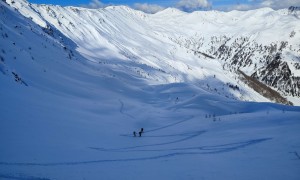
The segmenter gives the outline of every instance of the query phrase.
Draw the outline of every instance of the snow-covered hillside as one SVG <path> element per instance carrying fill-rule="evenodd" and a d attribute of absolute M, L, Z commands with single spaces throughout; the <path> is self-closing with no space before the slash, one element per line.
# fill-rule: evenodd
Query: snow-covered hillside
<path fill-rule="evenodd" d="M 124 7 L 112 7 L 96 10 L 68 7 L 33 5 L 21 0 L 15 0 L 11 6 L 0 0 L 0 170 L 0 179 L 49 179 L 53 180 L 74 179 L 146 179 L 206 179 L 210 180 L 223 179 L 280 179 L 298 180 L 300 164 L 300 108 L 296 106 L 287 106 L 265 102 L 246 102 L 235 99 L 258 101 L 269 101 L 241 80 L 234 67 L 228 68 L 225 62 L 207 49 L 194 49 L 185 39 L 193 36 L 199 27 L 187 21 L 188 16 L 200 17 L 199 13 L 187 14 L 174 9 L 169 9 L 154 15 L 149 15 Z M 132 132 L 141 128 L 145 128 L 142 137 L 133 137 Z M 248 74 L 252 71 L 251 67 L 240 69 Z M 178 22 L 189 24 L 184 31 Z M 209 22 L 212 17 L 201 15 Z M 176 21 L 176 18 L 187 18 L 183 21 Z M 207 47 L 205 39 L 202 47 Z M 170 16 L 170 21 L 164 21 Z M 206 30 L 209 35 L 209 25 Z"/>
<path fill-rule="evenodd" d="M 137 75 L 148 80 L 153 84 L 164 84 L 178 82 L 188 82 L 212 92 L 230 98 L 251 101 L 277 101 L 268 97 L 263 97 L 262 93 L 250 86 L 240 78 L 239 71 L 271 87 L 296 105 L 300 105 L 300 77 L 299 61 L 300 51 L 300 27 L 299 19 L 287 10 L 276 11 L 266 8 L 244 12 L 238 11 L 227 12 L 210 11 L 186 13 L 170 8 L 153 15 L 146 14 L 123 6 L 114 6 L 101 9 L 91 9 L 31 4 L 24 0 L 13 1 L 7 0 L 10 5 L 14 7 L 25 16 L 31 19 L 42 27 L 49 29 L 56 28 L 77 45 L 76 50 L 88 59 L 97 63 L 113 63 L 113 58 L 127 64 L 129 69 Z M 289 102 L 277 100 L 282 103 L 289 104 Z M 232 86 L 238 87 L 238 89 L 229 88 Z"/>

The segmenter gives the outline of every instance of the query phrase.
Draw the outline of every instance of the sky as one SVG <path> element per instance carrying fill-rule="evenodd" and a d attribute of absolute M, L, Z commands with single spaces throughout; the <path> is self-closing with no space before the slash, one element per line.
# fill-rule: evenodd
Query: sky
<path fill-rule="evenodd" d="M 65 6 L 78 6 L 90 8 L 102 8 L 111 5 L 126 5 L 138 10 L 140 10 L 149 13 L 155 13 L 166 8 L 171 7 L 180 9 L 180 10 L 189 12 L 197 10 L 211 10 L 211 9 L 224 11 L 239 10 L 248 10 L 266 7 L 277 9 L 287 8 L 291 6 L 300 6 L 300 0 L 28 0 L 29 2 L 39 4 L 51 4 Z"/>

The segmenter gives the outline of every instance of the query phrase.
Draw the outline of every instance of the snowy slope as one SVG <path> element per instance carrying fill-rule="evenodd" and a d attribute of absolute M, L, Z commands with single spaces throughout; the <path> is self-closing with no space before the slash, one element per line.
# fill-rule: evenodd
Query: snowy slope
<path fill-rule="evenodd" d="M 95 10 L 73 7 L 66 7 L 30 4 L 24 0 L 13 1 L 7 0 L 9 4 L 41 26 L 47 28 L 52 25 L 78 45 L 76 50 L 93 62 L 106 63 L 115 63 L 112 59 L 130 64 L 130 69 L 139 76 L 150 80 L 152 84 L 163 84 L 177 82 L 188 82 L 197 85 L 210 91 L 230 98 L 251 101 L 257 101 L 261 102 L 270 101 L 242 82 L 236 72 L 238 69 L 268 85 L 295 104 L 299 105 L 300 88 L 299 83 L 299 46 L 300 32 L 299 19 L 294 16 L 267 8 L 244 12 L 234 11 L 228 13 L 215 11 L 186 13 L 170 8 L 153 15 L 146 14 L 123 6 L 109 7 Z M 266 69 L 279 54 L 279 66 Z M 241 91 L 233 91 L 227 84 L 238 86 Z M 287 66 L 287 73 L 278 74 L 282 66 Z M 133 67 L 133 64 L 139 64 L 144 66 Z M 204 55 L 215 59 L 208 58 Z"/>
<path fill-rule="evenodd" d="M 107 34 L 88 33 L 94 31 L 89 22 L 82 28 L 73 29 L 73 33 L 68 33 L 66 26 L 56 26 L 49 21 L 44 21 L 44 16 L 39 16 L 44 28 L 37 25 L 1 1 L 0 10 L 0 100 L 0 179 L 141 179 L 260 179 L 286 179 L 295 180 L 299 179 L 300 158 L 299 121 L 300 107 L 266 103 L 245 102 L 224 96 L 244 92 L 243 97 L 249 100 L 268 101 L 246 86 L 240 92 L 224 86 L 224 94 L 212 88 L 222 88 L 222 82 L 236 83 L 235 74 L 229 71 L 223 75 L 222 62 L 201 57 L 201 61 L 192 54 L 183 50 L 165 35 L 172 30 L 162 28 L 155 31 L 147 31 L 148 26 L 153 27 L 145 18 L 152 18 L 124 7 L 111 7 L 104 10 L 81 10 L 87 13 L 107 13 L 104 22 L 116 21 L 127 29 L 128 39 L 119 34 L 124 30 L 113 24 L 109 24 L 107 29 L 99 31 Z M 128 18 L 121 19 L 113 18 L 117 13 L 124 13 L 135 18 L 129 22 Z M 142 127 L 146 130 L 142 137 L 132 137 L 132 131 L 138 131 Z M 93 34 L 95 39 L 101 37 L 103 41 L 92 41 Z M 78 16 L 78 22 L 74 17 L 74 23 L 83 23 Z M 139 34 L 130 30 L 133 25 Z M 80 37 L 77 33 L 81 32 L 87 35 Z M 158 47 L 170 48 L 167 52 Z M 62 19 L 66 19 L 68 13 L 64 9 L 65 15 Z M 140 47 L 140 43 L 144 43 L 146 47 Z"/>

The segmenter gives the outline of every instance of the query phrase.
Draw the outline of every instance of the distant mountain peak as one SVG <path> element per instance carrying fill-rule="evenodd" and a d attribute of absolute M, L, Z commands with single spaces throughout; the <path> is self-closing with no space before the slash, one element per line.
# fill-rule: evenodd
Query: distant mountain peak
<path fill-rule="evenodd" d="M 296 6 L 291 6 L 288 8 L 289 12 L 300 11 L 300 7 Z"/>
<path fill-rule="evenodd" d="M 167 8 L 155 14 L 160 15 L 179 15 L 186 14 L 186 13 L 176 8 L 169 8 L 171 7 Z"/>
<path fill-rule="evenodd" d="M 296 6 L 292 6 L 288 8 L 288 14 L 293 15 L 296 17 L 299 17 L 300 15 L 300 7 Z"/>

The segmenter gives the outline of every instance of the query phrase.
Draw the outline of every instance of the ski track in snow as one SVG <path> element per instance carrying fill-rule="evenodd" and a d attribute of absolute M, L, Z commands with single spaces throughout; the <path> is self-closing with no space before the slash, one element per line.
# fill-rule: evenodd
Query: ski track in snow
<path fill-rule="evenodd" d="M 294 151 L 296 152 L 289 152 L 292 153 L 297 157 L 297 160 L 300 160 L 300 154 L 299 156 L 298 152 Z"/>
<path fill-rule="evenodd" d="M 135 146 L 120 148 L 112 149 L 99 148 L 95 148 L 91 147 L 91 149 L 95 149 L 103 151 L 112 151 L 116 152 L 115 151 L 131 149 L 139 148 L 144 147 L 158 146 L 172 144 L 185 141 L 196 137 L 206 132 L 207 131 L 201 131 L 197 132 L 191 135 L 184 138 L 173 141 L 166 142 L 162 143 L 149 144 L 145 145 Z"/>
<path fill-rule="evenodd" d="M 241 148 L 258 143 L 269 140 L 273 139 L 271 138 L 262 138 L 260 139 L 256 139 L 245 141 L 233 143 L 224 144 L 218 145 L 208 146 L 204 146 L 190 147 L 182 148 L 162 149 L 150 149 L 130 150 L 126 150 L 122 151 L 121 149 L 117 151 L 115 150 L 109 152 L 154 152 L 173 151 L 178 151 L 195 150 L 204 151 L 200 153 L 195 153 L 198 154 L 212 154 L 226 152 L 232 151 Z M 101 151 L 105 151 L 103 149 L 99 148 L 90 148 L 92 149 Z"/>
<path fill-rule="evenodd" d="M 194 116 L 190 116 L 188 117 L 183 120 L 170 124 L 168 124 L 168 125 L 153 129 L 146 131 L 143 132 L 147 133 L 152 132 L 167 128 L 180 124 L 190 120 L 194 118 Z"/>
<path fill-rule="evenodd" d="M 5 174 L 0 174 L 0 179 L 8 179 L 23 180 L 51 180 L 47 178 L 35 177 L 23 175 L 19 175 Z"/>
<path fill-rule="evenodd" d="M 68 162 L 48 163 L 16 163 L 0 162 L 0 165 L 13 166 L 58 166 L 75 165 L 79 165 L 94 164 L 98 163 L 119 162 L 140 161 L 151 160 L 155 160 L 164 158 L 168 158 L 176 156 L 189 155 L 210 154 L 214 154 L 232 151 L 235 150 L 259 143 L 272 139 L 270 138 L 263 138 L 261 139 L 255 139 L 243 142 L 229 144 L 225 144 L 213 146 L 206 146 L 212 151 L 202 152 L 179 152 L 171 153 L 160 155 L 147 157 L 135 158 L 116 159 L 98 160 L 84 161 L 72 162 Z"/>
<path fill-rule="evenodd" d="M 147 133 L 161 130 L 167 128 L 177 125 L 181 123 L 183 123 L 192 119 L 193 117 L 194 119 L 194 116 L 190 116 L 188 117 L 183 120 L 178 121 L 174 123 L 169 124 L 164 126 L 153 129 L 151 129 L 143 132 L 146 133 Z M 130 134 L 121 134 L 120 136 L 132 137 L 132 135 Z M 175 134 L 171 135 L 164 135 L 158 136 L 156 137 L 160 137 L 165 136 L 165 137 L 170 136 L 178 136 Z M 193 133 L 194 132 L 190 132 L 189 134 Z M 145 136 L 147 137 L 151 137 L 151 136 Z M 152 138 L 153 137 L 155 136 L 152 136 Z M 181 135 L 183 135 L 182 133 Z"/>
<path fill-rule="evenodd" d="M 252 145 L 264 142 L 273 138 L 267 138 L 253 139 L 245 141 L 209 146 L 200 146 L 192 147 L 176 148 L 154 149 L 138 149 L 141 148 L 150 147 L 154 147 L 172 144 L 181 142 L 197 137 L 206 132 L 204 129 L 200 131 L 190 132 L 175 134 L 166 135 L 162 135 L 144 136 L 147 137 L 153 137 L 157 138 L 166 137 L 187 136 L 173 141 L 166 142 L 150 144 L 135 146 L 116 148 L 104 148 L 88 147 L 91 149 L 99 151 L 116 152 L 122 153 L 127 152 L 162 152 L 167 151 L 172 153 L 163 154 L 152 156 L 135 158 L 105 159 L 86 161 L 63 162 L 51 163 L 36 163 L 4 162 L 0 162 L 0 165 L 5 166 L 60 166 L 83 165 L 94 164 L 98 163 L 121 162 L 137 161 L 154 160 L 166 158 L 170 158 L 176 156 L 190 155 L 213 154 L 223 153 L 232 151 Z M 147 131 L 147 133 L 161 130 L 170 127 L 174 126 L 187 121 L 193 118 L 192 115 L 184 120 L 154 129 Z M 127 137 L 130 135 L 120 135 Z M 170 152 L 172 151 L 180 151 L 178 152 Z"/>
<path fill-rule="evenodd" d="M 174 134 L 160 135 L 143 135 L 143 138 L 152 138 L 167 137 L 182 136 L 185 136 L 197 133 L 195 132 L 189 132 L 185 133 Z M 127 134 L 122 135 L 120 136 L 128 137 L 132 137 L 134 136 Z"/>
<path fill-rule="evenodd" d="M 120 109 L 120 113 L 125 115 L 131 118 L 135 119 L 135 117 L 127 113 L 124 113 L 124 102 L 119 99 L 119 101 L 121 105 Z"/>

